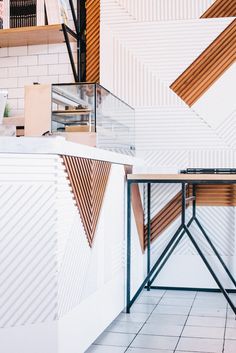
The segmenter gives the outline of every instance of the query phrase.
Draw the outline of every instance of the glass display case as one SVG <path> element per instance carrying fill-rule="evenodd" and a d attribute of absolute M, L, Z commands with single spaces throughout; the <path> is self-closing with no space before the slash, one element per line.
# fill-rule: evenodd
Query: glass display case
<path fill-rule="evenodd" d="M 96 83 L 76 83 L 74 84 L 56 84 L 52 85 L 52 123 L 51 130 L 53 134 L 73 133 L 78 132 L 96 133 L 96 145 L 101 148 L 118 151 L 129 154 L 134 155 L 135 145 L 135 116 L 134 109 L 100 85 Z"/>

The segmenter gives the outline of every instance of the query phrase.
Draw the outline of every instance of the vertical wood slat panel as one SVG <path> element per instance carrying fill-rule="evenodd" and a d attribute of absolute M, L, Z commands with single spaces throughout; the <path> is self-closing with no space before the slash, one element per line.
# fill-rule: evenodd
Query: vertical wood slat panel
<path fill-rule="evenodd" d="M 62 157 L 68 176 L 73 193 L 85 231 L 90 246 L 92 246 L 101 209 L 106 188 L 110 173 L 111 163 L 103 161 L 99 161 L 77 157 L 67 156 L 63 155 Z"/>
<path fill-rule="evenodd" d="M 172 84 L 170 87 L 185 103 L 191 106 L 207 91 L 210 87 L 236 60 L 236 20 L 234 20 L 213 42 Z"/>
<path fill-rule="evenodd" d="M 86 81 L 91 82 L 100 82 L 100 0 L 87 0 L 86 5 Z"/>
<path fill-rule="evenodd" d="M 216 0 L 209 8 L 201 17 L 202 18 L 209 18 L 228 17 L 236 17 L 236 1 L 234 0 Z"/>
<path fill-rule="evenodd" d="M 196 185 L 196 200 L 197 206 L 236 206 L 236 185 L 227 184 L 225 185 Z M 181 215 L 181 193 L 178 193 L 152 218 L 151 223 L 151 241 L 153 241 L 165 231 L 169 226 L 173 222 Z M 147 241 L 147 225 L 145 225 L 144 242 L 146 247 Z M 188 190 L 188 196 L 192 196 L 192 187 L 190 186 Z M 192 203 L 187 203 L 187 208 Z"/>

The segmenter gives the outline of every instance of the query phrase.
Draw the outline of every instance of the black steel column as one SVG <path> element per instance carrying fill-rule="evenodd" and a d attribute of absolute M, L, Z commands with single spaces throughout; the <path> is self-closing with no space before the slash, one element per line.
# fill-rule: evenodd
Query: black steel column
<path fill-rule="evenodd" d="M 130 314 L 130 298 L 131 278 L 131 190 L 132 184 L 131 184 L 128 179 L 127 184 L 127 256 L 127 262 L 126 287 L 126 312 Z"/>
<path fill-rule="evenodd" d="M 77 18 L 78 26 L 79 33 L 77 43 L 77 58 L 78 76 L 79 82 L 86 82 L 86 0 L 77 0 Z"/>
<path fill-rule="evenodd" d="M 181 222 L 182 226 L 185 226 L 186 210 L 186 187 L 185 183 L 182 183 L 182 207 L 181 218 Z"/>
<path fill-rule="evenodd" d="M 192 186 L 192 196 L 194 197 L 193 200 L 192 206 L 193 210 L 193 217 L 195 220 L 196 214 L 196 186 L 194 183 Z"/>
<path fill-rule="evenodd" d="M 147 185 L 147 275 L 148 275 L 150 271 L 151 261 L 151 222 L 151 185 L 149 182 Z M 147 286 L 147 290 L 150 291 L 150 281 L 148 281 Z"/>

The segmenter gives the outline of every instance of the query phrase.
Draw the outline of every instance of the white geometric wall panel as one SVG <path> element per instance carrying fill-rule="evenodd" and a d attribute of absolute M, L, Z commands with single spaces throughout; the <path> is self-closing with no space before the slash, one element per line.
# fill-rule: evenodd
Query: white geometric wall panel
<path fill-rule="evenodd" d="M 177 165 L 177 161 L 181 158 L 182 154 L 186 149 L 203 148 L 220 148 L 225 149 L 228 147 L 227 140 L 225 140 L 200 117 L 194 112 L 186 106 L 178 107 L 158 107 L 147 107 L 136 109 L 136 148 L 138 152 L 144 150 L 148 151 L 153 150 L 158 151 L 163 150 L 164 156 L 166 150 L 171 149 L 179 151 L 174 164 Z M 168 163 L 168 157 L 165 162 Z"/>
<path fill-rule="evenodd" d="M 127 20 L 134 21 L 154 21 L 177 20 L 189 19 L 198 18 L 213 4 L 214 0 L 101 0 L 102 8 L 103 9 L 102 16 L 103 21 L 108 20 L 108 19 L 112 22 L 119 21 L 122 17 L 126 22 Z"/>
<path fill-rule="evenodd" d="M 101 83 L 132 106 L 136 107 L 164 105 L 182 105 L 183 103 L 172 91 L 169 86 L 202 52 L 228 25 L 233 19 L 217 19 L 158 22 L 113 22 L 108 20 L 101 23 Z M 110 66 L 110 70 L 106 69 Z"/>
<path fill-rule="evenodd" d="M 234 109 L 232 113 L 227 117 L 225 119 L 219 126 L 217 129 L 217 131 L 218 135 L 222 137 L 227 143 L 229 147 L 234 148 L 236 147 L 236 137 L 235 139 L 236 133 L 236 109 Z"/>
<path fill-rule="evenodd" d="M 57 261 L 57 257 L 55 245 L 57 240 L 56 231 L 56 164 L 57 158 L 53 156 L 44 157 L 2 154 L 0 158 L 0 208 L 1 212 L 0 223 L 0 251 L 1 255 L 0 266 L 0 281 L 1 285 L 0 304 L 0 327 L 8 327 L 26 325 L 55 320 L 57 316 L 57 273 L 55 265 Z"/>
<path fill-rule="evenodd" d="M 53 336 L 58 338 L 58 346 L 52 337 L 51 350 L 45 350 L 43 342 L 33 349 L 30 337 L 19 342 L 19 351 L 26 353 L 54 353 L 83 352 L 121 311 L 125 304 L 125 208 L 124 165 L 112 164 L 111 170 L 96 231 L 93 247 L 89 246 L 85 233 L 61 157 L 57 155 L 7 154 L 1 153 L 0 158 L 0 253 L 0 281 L 1 285 L 0 302 L 0 328 L 4 328 L 0 333 L 1 342 L 6 342 L 4 353 L 19 353 L 10 349 L 11 343 L 5 339 L 14 333 L 17 337 L 22 333 L 25 338 L 33 325 L 39 330 L 32 334 L 46 337 L 44 330 L 47 326 Z M 137 232 L 135 232 L 134 256 L 136 263 L 132 270 L 134 274 L 133 286 L 136 288 L 143 276 L 143 268 L 142 255 Z M 99 308 L 96 312 L 90 310 L 92 305 L 99 302 Z M 74 327 L 76 331 L 75 337 L 71 337 Z M 95 326 L 90 324 L 96 320 Z M 73 328 L 68 331 L 68 325 Z M 87 326 L 92 327 L 89 332 Z M 71 343 L 75 347 L 71 350 Z M 113 300 L 108 300 L 109 295 Z M 80 324 L 86 321 L 86 325 Z"/>
<path fill-rule="evenodd" d="M 224 73 L 204 94 L 192 105 L 192 109 L 199 115 L 214 129 L 219 128 L 222 123 L 224 123 L 225 119 L 231 115 L 235 111 L 236 107 L 235 91 L 236 73 L 236 64 L 234 64 L 229 68 Z"/>

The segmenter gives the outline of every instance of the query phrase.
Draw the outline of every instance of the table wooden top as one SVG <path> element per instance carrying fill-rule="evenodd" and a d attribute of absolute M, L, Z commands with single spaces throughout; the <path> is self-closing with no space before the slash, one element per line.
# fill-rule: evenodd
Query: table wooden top
<path fill-rule="evenodd" d="M 174 182 L 189 181 L 189 182 L 193 181 L 197 181 L 202 182 L 200 181 L 225 182 L 236 181 L 236 174 L 128 174 L 127 177 L 128 180 L 147 181 L 167 181 Z"/>

